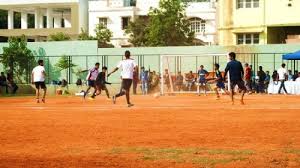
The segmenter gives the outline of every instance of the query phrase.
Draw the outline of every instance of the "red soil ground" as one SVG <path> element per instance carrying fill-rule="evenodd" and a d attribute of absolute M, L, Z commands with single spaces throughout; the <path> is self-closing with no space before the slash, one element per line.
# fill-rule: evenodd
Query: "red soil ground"
<path fill-rule="evenodd" d="M 245 98 L 246 105 L 231 105 L 229 97 L 223 96 L 221 100 L 217 100 L 212 96 L 166 96 L 156 99 L 151 96 L 136 96 L 132 97 L 135 106 L 131 108 L 126 108 L 124 98 L 119 99 L 115 106 L 103 97 L 99 97 L 94 101 L 84 101 L 78 97 L 49 97 L 46 104 L 36 104 L 33 97 L 11 98 L 0 98 L 0 168 L 27 167 L 85 167 L 126 168 L 151 167 L 155 168 L 180 167 L 245 167 L 249 168 L 266 167 L 300 167 L 300 97 L 288 96 L 252 95 Z"/>

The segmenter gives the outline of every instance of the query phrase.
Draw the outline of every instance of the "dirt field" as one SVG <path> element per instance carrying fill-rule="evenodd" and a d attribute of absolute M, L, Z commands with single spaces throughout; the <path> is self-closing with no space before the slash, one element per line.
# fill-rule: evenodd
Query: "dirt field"
<path fill-rule="evenodd" d="M 29 167 L 57 167 L 61 168 L 78 167 L 129 168 L 165 168 L 169 167 L 184 168 L 200 167 L 253 168 L 283 168 L 287 167 L 300 168 L 300 97 L 292 96 L 284 96 L 252 95 L 245 98 L 246 105 L 231 105 L 229 97 L 223 96 L 221 100 L 217 100 L 212 96 L 167 96 L 156 99 L 151 96 L 137 96 L 133 97 L 134 108 L 126 108 L 124 98 L 118 100 L 117 104 L 113 105 L 103 97 L 99 97 L 94 101 L 84 101 L 78 97 L 52 97 L 48 99 L 46 104 L 36 104 L 33 97 L 11 98 L 0 98 L 0 168 Z"/>

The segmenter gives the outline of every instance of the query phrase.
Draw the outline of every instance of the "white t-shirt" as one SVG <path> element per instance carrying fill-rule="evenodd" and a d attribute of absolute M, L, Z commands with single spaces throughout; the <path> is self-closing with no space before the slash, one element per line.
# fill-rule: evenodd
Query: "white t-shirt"
<path fill-rule="evenodd" d="M 122 70 L 121 75 L 122 79 L 133 79 L 133 73 L 134 69 L 137 65 L 133 59 L 127 59 L 120 61 L 118 65 L 117 66 L 118 68 L 122 68 Z"/>
<path fill-rule="evenodd" d="M 287 73 L 288 73 L 286 69 L 284 68 L 279 68 L 277 72 L 279 77 L 279 80 L 285 80 L 286 78 Z"/>
<path fill-rule="evenodd" d="M 43 82 L 45 81 L 45 77 L 44 74 L 45 70 L 44 66 L 39 66 L 41 65 L 37 66 L 33 69 L 32 73 L 34 76 L 34 82 Z"/>

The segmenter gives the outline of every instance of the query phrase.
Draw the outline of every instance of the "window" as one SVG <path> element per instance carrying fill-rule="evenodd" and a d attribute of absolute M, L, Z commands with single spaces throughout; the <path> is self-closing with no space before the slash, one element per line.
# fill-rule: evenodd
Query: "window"
<path fill-rule="evenodd" d="M 237 9 L 244 8 L 259 8 L 259 0 L 239 0 L 235 1 L 237 2 Z"/>
<path fill-rule="evenodd" d="M 99 24 L 102 25 L 107 28 L 107 18 L 99 18 Z"/>
<path fill-rule="evenodd" d="M 259 44 L 259 35 L 258 33 L 254 33 L 252 34 L 249 33 L 245 34 L 237 34 L 237 44 L 240 45 L 249 44 L 247 45 L 252 44 Z"/>
<path fill-rule="evenodd" d="M 129 25 L 130 17 L 122 17 L 122 30 L 127 29 L 128 25 Z"/>
<path fill-rule="evenodd" d="M 254 8 L 258 8 L 259 6 L 259 0 L 253 0 L 253 6 Z"/>
<path fill-rule="evenodd" d="M 123 3 L 124 3 L 124 7 L 127 7 L 136 6 L 136 0 L 124 0 Z"/>
<path fill-rule="evenodd" d="M 206 26 L 206 21 L 198 18 L 192 18 L 190 21 L 191 25 L 190 27 L 191 31 L 195 32 L 196 33 L 200 33 L 205 32 Z"/>

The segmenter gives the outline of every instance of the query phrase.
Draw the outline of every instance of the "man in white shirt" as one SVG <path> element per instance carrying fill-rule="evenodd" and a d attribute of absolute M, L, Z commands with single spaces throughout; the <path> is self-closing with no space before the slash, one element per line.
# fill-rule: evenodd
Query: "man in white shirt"
<path fill-rule="evenodd" d="M 285 63 L 283 63 L 281 68 L 279 68 L 277 72 L 278 74 L 278 79 L 281 83 L 280 88 L 279 86 L 278 94 L 280 94 L 283 87 L 284 92 L 287 94 L 288 94 L 286 89 L 285 86 L 285 82 L 287 78 L 288 72 L 286 68 L 284 67 L 286 66 Z"/>
<path fill-rule="evenodd" d="M 137 69 L 137 65 L 134 60 L 130 58 L 130 53 L 131 52 L 127 51 L 125 53 L 125 60 L 120 61 L 116 68 L 110 73 L 107 75 L 109 76 L 116 71 L 121 68 L 122 70 L 121 74 L 122 80 L 121 88 L 120 93 L 112 97 L 113 102 L 115 105 L 116 101 L 116 98 L 121 96 L 126 95 L 126 98 L 128 107 L 134 106 L 131 104 L 129 95 L 130 93 L 130 88 L 132 84 L 133 78 L 133 74 L 135 69 Z"/>
<path fill-rule="evenodd" d="M 45 78 L 46 74 L 45 71 L 44 64 L 43 60 L 39 60 L 38 62 L 38 66 L 35 67 L 32 72 L 32 78 L 31 76 L 32 82 L 34 85 L 35 83 L 36 91 L 36 99 L 38 104 L 40 102 L 39 98 L 40 94 L 40 89 L 42 89 L 44 91 L 42 99 L 42 102 L 45 103 L 45 97 L 47 88 L 46 87 L 45 82 Z"/>

